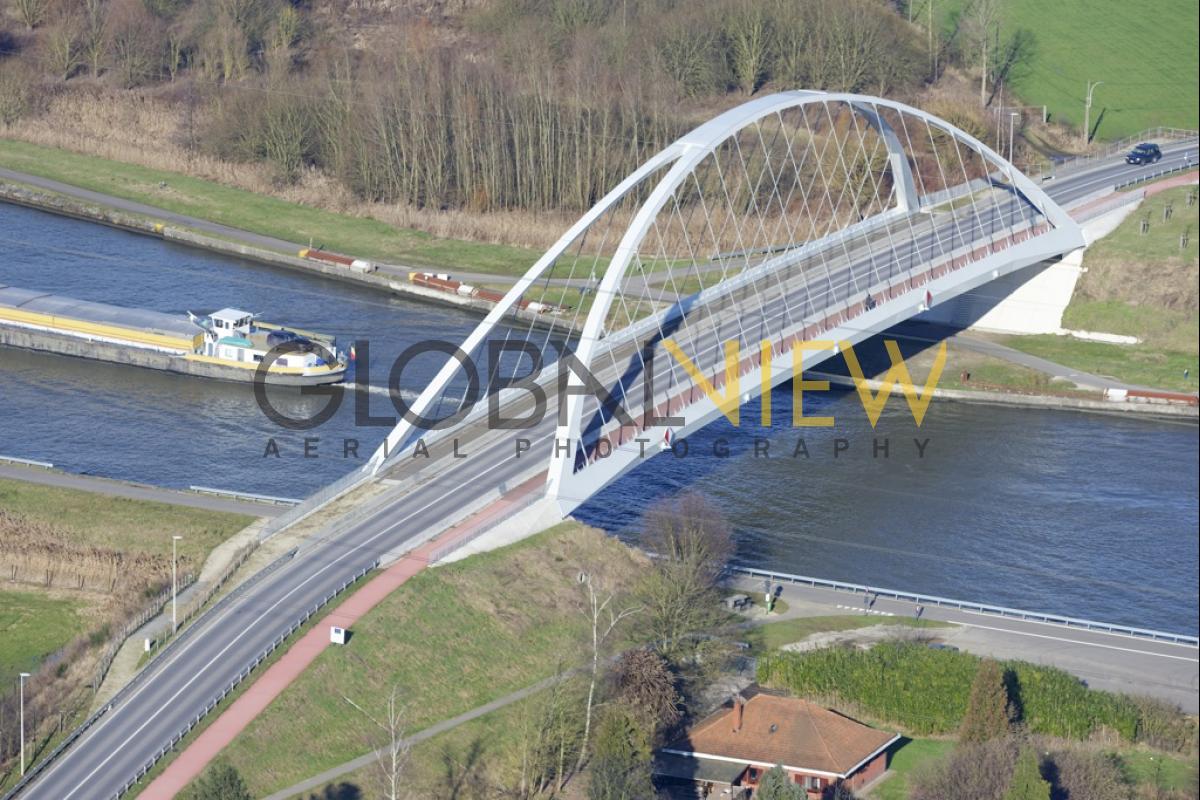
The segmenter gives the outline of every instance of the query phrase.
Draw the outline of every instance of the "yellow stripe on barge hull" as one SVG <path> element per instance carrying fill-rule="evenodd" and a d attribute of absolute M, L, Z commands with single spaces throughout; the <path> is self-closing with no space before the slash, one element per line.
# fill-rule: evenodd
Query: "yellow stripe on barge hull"
<path fill-rule="evenodd" d="M 124 342 L 136 346 L 146 346 L 160 349 L 176 351 L 181 354 L 189 353 L 201 346 L 203 333 L 197 333 L 192 339 L 138 331 L 126 327 L 85 321 L 0 306 L 0 322 L 10 322 L 49 330 Z"/>

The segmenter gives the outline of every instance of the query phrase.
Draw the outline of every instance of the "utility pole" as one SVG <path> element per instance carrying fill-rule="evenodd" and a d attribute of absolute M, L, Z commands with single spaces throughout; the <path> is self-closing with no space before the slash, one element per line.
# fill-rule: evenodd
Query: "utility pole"
<path fill-rule="evenodd" d="M 177 542 L 183 538 L 179 535 L 172 535 L 172 633 L 177 633 Z"/>
<path fill-rule="evenodd" d="M 21 776 L 25 776 L 26 766 L 25 741 L 24 693 L 24 687 L 25 679 L 30 677 L 30 673 L 22 672 L 20 674 L 20 759 L 21 763 L 20 768 Z"/>
<path fill-rule="evenodd" d="M 928 0 L 928 43 L 930 63 L 931 68 L 930 81 L 936 80 L 936 74 L 937 68 L 933 45 L 933 0 Z"/>
<path fill-rule="evenodd" d="M 1009 149 L 1008 160 L 1011 165 L 1013 163 L 1014 141 L 1014 132 L 1015 118 L 1019 116 L 1019 112 L 1009 112 L 1010 122 L 1010 126 Z"/>
<path fill-rule="evenodd" d="M 1105 82 L 1099 81 L 1094 82 L 1088 81 L 1085 105 L 1085 116 L 1083 132 L 1083 144 L 1086 149 L 1090 144 L 1090 112 L 1093 101 L 1093 93 L 1096 88 Z"/>

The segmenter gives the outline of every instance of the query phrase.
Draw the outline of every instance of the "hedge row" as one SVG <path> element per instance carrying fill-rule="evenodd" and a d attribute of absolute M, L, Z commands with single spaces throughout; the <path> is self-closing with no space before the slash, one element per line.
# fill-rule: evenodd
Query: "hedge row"
<path fill-rule="evenodd" d="M 796 694 L 824 697 L 853 705 L 872 716 L 901 726 L 917 735 L 946 734 L 956 732 L 966 712 L 971 685 L 980 659 L 967 653 L 933 649 L 917 643 L 887 642 L 868 650 L 830 648 L 801 653 L 777 652 L 761 658 L 757 669 L 760 683 L 787 688 Z M 1191 752 L 1196 746 L 1196 723 L 1177 710 L 1158 701 L 1088 689 L 1081 681 L 1059 669 L 1017 661 L 1003 662 L 1011 700 L 1019 713 L 1019 721 L 1031 732 L 1073 739 L 1086 739 L 1108 730 L 1125 740 L 1181 752 Z"/>

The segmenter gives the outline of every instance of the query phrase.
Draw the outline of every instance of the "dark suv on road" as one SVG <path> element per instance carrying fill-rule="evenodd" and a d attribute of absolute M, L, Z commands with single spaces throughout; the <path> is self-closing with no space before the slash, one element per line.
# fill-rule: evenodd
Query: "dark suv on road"
<path fill-rule="evenodd" d="M 1126 163 L 1134 165 L 1141 165 L 1150 164 L 1159 161 L 1162 157 L 1162 152 L 1158 145 L 1151 143 L 1140 143 L 1126 156 Z"/>

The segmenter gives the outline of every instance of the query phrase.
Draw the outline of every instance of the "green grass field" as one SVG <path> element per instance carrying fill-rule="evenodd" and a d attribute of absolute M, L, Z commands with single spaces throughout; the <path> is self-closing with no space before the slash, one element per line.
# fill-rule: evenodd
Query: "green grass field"
<path fill-rule="evenodd" d="M 888 767 L 892 774 L 866 796 L 874 800 L 907 800 L 909 793 L 908 777 L 913 770 L 926 763 L 932 762 L 944 757 L 953 749 L 955 742 L 950 740 L 922 739 L 910 739 L 905 737 L 891 755 Z"/>
<path fill-rule="evenodd" d="M 80 615 L 80 605 L 72 601 L 35 592 L 2 590 L 0 594 L 0 677 L 6 680 L 23 671 L 32 672 L 42 658 L 57 650 L 83 631 L 84 622 Z"/>
<path fill-rule="evenodd" d="M 1197 391 L 1198 358 L 1200 354 L 1200 315 L 1196 312 L 1200 265 L 1196 239 L 1200 231 L 1200 199 L 1189 206 L 1186 199 L 1195 188 L 1181 187 L 1150 197 L 1112 232 L 1087 249 L 1084 260 L 1085 270 L 1062 320 L 1064 328 L 1135 336 L 1141 341 L 1135 345 L 1115 345 L 1055 336 L 1014 336 L 1004 339 L 1009 346 L 1079 369 L 1136 384 L 1181 391 Z M 1143 236 L 1140 231 L 1142 219 L 1150 220 L 1150 231 Z M 1180 237 L 1186 230 L 1189 235 L 1187 248 L 1180 249 Z M 1164 221 L 1163 210 L 1169 204 L 1172 208 L 1172 218 Z"/>
<path fill-rule="evenodd" d="M 585 618 L 577 606 L 582 596 L 576 579 L 580 570 L 610 575 L 612 583 L 628 587 L 646 565 L 621 543 L 575 523 L 566 523 L 513 546 L 418 574 L 394 592 L 355 626 L 348 646 L 328 649 L 227 748 L 224 756 L 244 775 L 254 796 L 262 796 L 358 756 L 372 748 L 362 716 L 346 701 L 346 697 L 376 712 L 393 685 L 400 688 L 410 730 L 417 731 L 580 664 L 584 653 Z"/>
<path fill-rule="evenodd" d="M 1157 125 L 1197 129 L 1200 112 L 1197 84 L 1200 61 L 1197 46 L 1200 12 L 1195 0 L 1168 0 L 1150 5 L 1112 0 L 1058 0 L 1048 3 L 1037 0 L 1010 0 L 1002 5 L 1006 30 L 1025 28 L 1033 32 L 1037 42 L 1032 60 L 1012 84 L 1025 104 L 1048 106 L 1052 121 L 1064 122 L 1079 130 L 1083 120 L 1087 81 L 1104 81 L 1094 92 L 1091 120 L 1098 139 L 1116 140 Z M 945 14 L 965 6 L 964 0 L 954 0 L 943 7 Z"/>
<path fill-rule="evenodd" d="M 66 488 L 52 487 L 0 478 L 0 507 L 33 521 L 54 525 L 78 542 L 127 552 L 170 553 L 172 534 L 184 536 L 178 546 L 180 555 L 197 564 L 201 563 L 212 548 L 249 524 L 253 519 L 247 516 L 110 496 Z"/>
<path fill-rule="evenodd" d="M 1167 390 L 1193 392 L 1197 390 L 1197 376 L 1198 360 L 1196 355 L 1158 349 L 1139 345 L 1129 346 L 1077 340 L 1070 337 L 1050 335 L 1010 336 L 1002 338 L 1006 345 L 1043 358 L 1100 376 L 1110 377 L 1125 383 Z"/>
<path fill-rule="evenodd" d="M 0 166 L 175 212 L 304 245 L 309 243 L 338 252 L 394 264 L 479 271 L 505 275 L 522 275 L 541 253 L 514 247 L 438 238 L 422 232 L 398 228 L 376 220 L 333 213 L 179 174 L 6 139 L 0 139 Z"/>
<path fill-rule="evenodd" d="M 1157 790 L 1180 791 L 1195 790 L 1197 770 L 1196 761 L 1146 750 L 1131 749 L 1116 753 L 1127 780 L 1132 784 Z"/>

